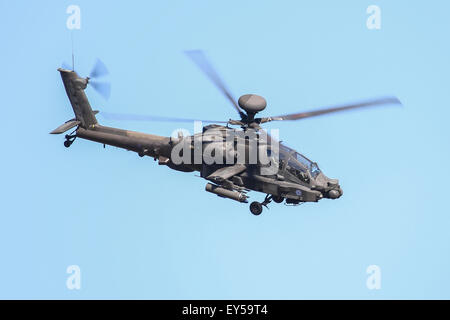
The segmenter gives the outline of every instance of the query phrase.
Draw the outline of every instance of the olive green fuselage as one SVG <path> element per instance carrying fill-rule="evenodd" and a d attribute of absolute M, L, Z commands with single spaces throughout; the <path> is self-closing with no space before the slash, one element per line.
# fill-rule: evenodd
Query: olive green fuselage
<path fill-rule="evenodd" d="M 278 202 L 285 200 L 289 204 L 297 204 L 303 202 L 316 202 L 323 198 L 337 199 L 343 194 L 337 180 L 327 178 L 319 169 L 316 164 L 294 150 L 280 144 L 275 147 L 262 137 L 259 132 L 250 128 L 234 129 L 227 126 L 213 125 L 204 127 L 202 132 L 187 137 L 179 136 L 175 138 L 167 137 L 104 126 L 99 124 L 84 91 L 89 82 L 89 78 L 80 78 L 74 71 L 59 69 L 70 102 L 76 117 L 68 121 L 50 133 L 59 134 L 76 127 L 74 133 L 66 136 L 65 146 L 69 147 L 77 137 L 106 145 L 113 146 L 135 152 L 142 157 L 146 156 L 154 158 L 159 163 L 177 171 L 188 172 L 198 171 L 201 177 L 213 183 L 207 183 L 206 191 L 245 203 L 248 197 L 246 193 L 251 190 L 263 193 Z M 270 160 L 270 164 L 261 162 L 261 155 Z M 264 151 L 259 150 L 260 146 L 265 147 Z M 211 156 L 216 160 L 211 162 Z M 204 157 L 209 152 L 209 157 Z M 268 166 L 272 169 L 267 171 Z"/>

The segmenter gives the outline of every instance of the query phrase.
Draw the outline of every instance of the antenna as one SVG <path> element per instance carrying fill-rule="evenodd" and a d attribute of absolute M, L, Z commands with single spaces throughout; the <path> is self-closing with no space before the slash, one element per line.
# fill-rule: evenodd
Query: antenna
<path fill-rule="evenodd" d="M 75 68 L 74 67 L 74 39 L 73 32 L 74 34 L 73 30 L 71 33 L 71 37 L 72 51 L 72 70 L 73 72 Z"/>

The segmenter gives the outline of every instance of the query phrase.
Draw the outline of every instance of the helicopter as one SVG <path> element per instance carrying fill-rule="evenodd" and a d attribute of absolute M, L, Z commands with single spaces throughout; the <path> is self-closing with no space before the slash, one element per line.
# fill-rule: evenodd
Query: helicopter
<path fill-rule="evenodd" d="M 73 129 L 71 133 L 65 135 L 64 147 L 69 148 L 77 138 L 84 139 L 136 152 L 141 157 L 151 157 L 161 165 L 182 172 L 199 172 L 201 177 L 208 181 L 205 190 L 218 196 L 248 204 L 249 192 L 256 191 L 266 195 L 262 202 L 254 201 L 249 204 L 250 213 L 257 216 L 272 202 L 295 206 L 307 202 L 317 202 L 322 199 L 338 199 L 343 195 L 343 191 L 337 179 L 328 178 L 315 162 L 281 142 L 267 133 L 260 125 L 273 121 L 294 121 L 332 113 L 376 106 L 401 104 L 398 98 L 391 96 L 382 97 L 355 103 L 271 117 L 257 117 L 267 106 L 266 100 L 261 96 L 254 94 L 244 94 L 236 101 L 202 50 L 185 51 L 187 55 L 225 96 L 239 116 L 238 120 L 219 121 L 203 120 L 199 123 L 209 123 L 201 128 L 200 132 L 187 136 L 180 133 L 174 138 L 104 126 L 98 123 L 96 116 L 99 111 L 93 111 L 84 90 L 90 85 L 107 99 L 111 89 L 110 84 L 96 80 L 107 75 L 109 71 L 101 61 L 97 61 L 88 77 L 80 77 L 74 70 L 64 66 L 58 69 L 75 116 L 49 133 L 54 134 L 61 134 Z M 104 118 L 118 120 L 136 120 L 190 122 L 197 120 L 192 119 L 124 114 L 101 112 Z"/>

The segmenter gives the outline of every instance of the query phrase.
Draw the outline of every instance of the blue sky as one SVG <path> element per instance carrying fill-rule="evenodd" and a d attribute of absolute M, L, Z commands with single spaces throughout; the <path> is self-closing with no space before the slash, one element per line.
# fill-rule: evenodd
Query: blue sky
<path fill-rule="evenodd" d="M 187 299 L 258 298 L 271 299 L 334 298 L 381 299 L 406 298 L 450 298 L 450 216 L 447 202 L 450 160 L 448 122 L 450 114 L 448 19 L 449 3 L 442 1 L 251 1 L 34 1 L 0 1 L 0 17 L 2 45 L 1 78 L 3 117 L 0 133 L 2 147 L 0 197 L 0 298 L 114 298 Z M 337 201 L 325 200 L 296 207 L 273 204 L 258 217 L 251 216 L 247 206 L 204 192 L 205 181 L 190 173 L 179 173 L 157 165 L 151 158 L 142 159 L 133 153 L 78 139 L 70 149 L 63 148 L 63 137 L 47 133 L 73 116 L 57 68 L 71 57 L 71 32 L 66 27 L 66 9 L 71 3 L 81 6 L 81 30 L 74 31 L 76 70 L 86 76 L 98 56 L 108 65 L 112 87 L 111 100 L 105 101 L 91 89 L 86 90 L 93 108 L 106 111 L 225 120 L 235 116 L 233 108 L 184 55 L 183 50 L 203 48 L 236 96 L 247 93 L 263 94 L 269 104 L 263 115 L 276 115 L 389 94 L 398 95 L 405 107 L 386 107 L 267 126 L 280 129 L 280 135 L 285 143 L 316 161 L 327 176 L 340 179 L 345 195 Z M 169 136 L 177 126 L 170 123 L 143 123 L 107 121 L 99 117 L 102 124 Z M 366 8 L 373 4 L 381 7 L 381 30 L 366 29 Z M 67 266 L 78 265 L 81 269 L 81 290 L 66 289 Z M 370 264 L 381 267 L 381 290 L 368 290 L 366 269 Z M 263 200 L 264 194 L 251 193 L 251 200 Z"/>

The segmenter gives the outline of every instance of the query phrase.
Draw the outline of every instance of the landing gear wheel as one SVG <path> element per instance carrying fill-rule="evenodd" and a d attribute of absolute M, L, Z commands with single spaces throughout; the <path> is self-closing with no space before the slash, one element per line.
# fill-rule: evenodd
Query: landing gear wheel
<path fill-rule="evenodd" d="M 75 140 L 77 136 L 73 133 L 77 130 L 76 129 L 70 134 L 65 135 L 65 138 L 64 145 L 67 149 L 68 148 L 72 145 Z"/>
<path fill-rule="evenodd" d="M 263 208 L 261 203 L 255 201 L 250 204 L 250 210 L 253 215 L 260 215 L 262 212 Z"/>
<path fill-rule="evenodd" d="M 284 198 L 280 196 L 275 196 L 271 199 L 275 202 L 278 203 L 282 203 L 284 200 Z"/>

